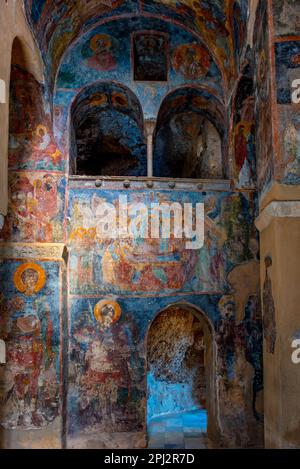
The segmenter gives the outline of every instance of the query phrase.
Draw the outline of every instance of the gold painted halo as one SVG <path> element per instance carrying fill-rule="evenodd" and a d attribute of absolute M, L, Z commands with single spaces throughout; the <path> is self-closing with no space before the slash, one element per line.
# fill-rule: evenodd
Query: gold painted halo
<path fill-rule="evenodd" d="M 39 136 L 39 132 L 42 130 L 43 130 L 45 135 L 46 134 L 48 133 L 48 130 L 46 126 L 41 124 L 37 126 L 35 132 L 36 135 Z"/>
<path fill-rule="evenodd" d="M 104 307 L 109 306 L 110 306 L 114 309 L 114 314 L 112 319 L 112 323 L 113 323 L 117 322 L 120 318 L 121 314 L 121 309 L 120 305 L 116 302 L 110 299 L 106 299 L 108 300 L 102 300 L 97 303 L 94 308 L 94 315 L 97 321 L 103 324 L 104 320 L 102 311 Z"/>
<path fill-rule="evenodd" d="M 14 284 L 17 290 L 24 294 L 31 295 L 34 293 L 38 293 L 44 286 L 46 281 L 46 274 L 44 269 L 40 265 L 32 263 L 24 263 L 17 268 L 14 274 L 13 278 Z M 28 269 L 35 271 L 38 275 L 37 280 L 33 288 L 30 290 L 23 280 L 22 276 Z"/>
<path fill-rule="evenodd" d="M 90 48 L 94 51 L 96 51 L 98 47 L 97 44 L 100 38 L 101 39 L 106 47 L 110 47 L 112 45 L 112 41 L 110 36 L 106 34 L 96 34 L 90 41 Z"/>

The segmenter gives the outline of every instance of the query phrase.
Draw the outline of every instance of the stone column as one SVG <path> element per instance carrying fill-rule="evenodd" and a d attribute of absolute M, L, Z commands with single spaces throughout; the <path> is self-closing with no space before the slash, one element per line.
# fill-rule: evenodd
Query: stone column
<path fill-rule="evenodd" d="M 155 120 L 147 120 L 144 125 L 144 131 L 147 142 L 147 176 L 152 178 L 153 174 L 153 139 L 156 122 Z"/>
<path fill-rule="evenodd" d="M 300 186 L 291 187 L 275 183 L 261 203 L 261 213 L 256 221 L 256 225 L 260 232 L 261 248 L 261 289 L 264 332 L 264 401 L 265 423 L 265 448 L 300 448 L 300 363 L 294 359 L 296 341 L 300 339 L 300 283 Z"/>

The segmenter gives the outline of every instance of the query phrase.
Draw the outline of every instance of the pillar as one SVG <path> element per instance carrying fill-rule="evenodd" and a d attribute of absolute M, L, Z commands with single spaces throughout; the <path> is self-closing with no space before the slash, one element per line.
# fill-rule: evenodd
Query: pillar
<path fill-rule="evenodd" d="M 261 203 L 260 215 L 256 221 L 256 225 L 260 232 L 261 246 L 261 286 L 264 332 L 264 398 L 265 420 L 265 448 L 300 448 L 300 402 L 299 398 L 300 382 L 300 364 L 293 359 L 295 341 L 300 338 L 300 318 L 299 314 L 300 296 L 299 280 L 300 276 L 300 186 L 291 187 L 275 183 Z"/>
<path fill-rule="evenodd" d="M 155 120 L 149 120 L 145 122 L 144 128 L 145 136 L 147 143 L 147 176 L 152 178 L 153 174 L 153 139 L 156 122 Z"/>

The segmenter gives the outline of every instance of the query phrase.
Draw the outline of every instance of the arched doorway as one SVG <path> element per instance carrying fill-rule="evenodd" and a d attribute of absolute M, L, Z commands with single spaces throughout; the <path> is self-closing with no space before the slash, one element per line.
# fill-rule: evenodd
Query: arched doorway
<path fill-rule="evenodd" d="M 159 312 L 151 324 L 147 338 L 147 413 L 148 447 L 153 448 L 179 449 L 206 448 L 208 444 L 208 438 L 214 438 L 217 426 L 216 410 L 215 375 L 214 367 L 215 353 L 213 342 L 213 330 L 209 320 L 202 312 L 192 305 L 185 303 L 176 303 Z"/>

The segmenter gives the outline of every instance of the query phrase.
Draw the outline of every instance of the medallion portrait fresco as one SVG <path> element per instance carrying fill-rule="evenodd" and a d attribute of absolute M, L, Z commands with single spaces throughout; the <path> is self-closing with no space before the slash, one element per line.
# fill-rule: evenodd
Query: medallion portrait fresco
<path fill-rule="evenodd" d="M 46 281 L 46 274 L 44 270 L 40 265 L 33 263 L 25 263 L 18 267 L 14 274 L 14 284 L 18 291 L 28 296 L 32 295 L 39 292 L 44 286 Z"/>

